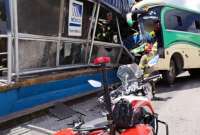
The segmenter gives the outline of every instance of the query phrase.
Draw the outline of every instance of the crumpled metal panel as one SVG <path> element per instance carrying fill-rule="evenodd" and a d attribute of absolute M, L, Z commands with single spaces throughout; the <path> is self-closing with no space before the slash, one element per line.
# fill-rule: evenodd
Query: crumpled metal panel
<path fill-rule="evenodd" d="M 129 12 L 131 8 L 129 2 L 130 4 L 129 0 L 101 0 L 101 4 L 102 3 L 107 6 L 111 8 L 116 12 L 117 12 L 123 16 L 128 12 Z"/>

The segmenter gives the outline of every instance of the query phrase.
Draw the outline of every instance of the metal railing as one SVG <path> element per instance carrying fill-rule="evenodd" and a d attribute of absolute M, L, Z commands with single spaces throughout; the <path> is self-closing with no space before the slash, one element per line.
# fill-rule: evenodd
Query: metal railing
<path fill-rule="evenodd" d="M 6 71 L 7 73 L 6 78 L 5 78 L 3 79 L 5 83 L 5 79 L 6 79 L 7 84 L 8 83 L 11 83 L 12 79 L 11 80 L 12 76 L 12 70 L 11 72 L 12 66 L 12 38 L 10 33 L 6 34 L 8 35 L 0 35 L 1 40 L 2 38 L 6 38 L 7 40 L 7 45 L 6 43 L 7 49 L 6 47 L 7 52 L 0 52 L 0 56 L 4 55 L 2 56 L 5 56 L 6 54 L 5 60 L 6 58 L 7 65 L 5 68 L 4 65 L 0 65 L 0 71 L 2 72 Z M 2 75 L 1 77 L 6 77 Z"/>
<path fill-rule="evenodd" d="M 63 17 L 64 5 L 64 0 L 61 0 L 60 10 L 59 29 L 58 36 L 47 36 L 28 34 L 23 33 L 19 33 L 18 28 L 17 0 L 9 0 L 10 2 L 10 10 L 11 32 L 5 35 L 0 35 L 0 38 L 7 38 L 7 52 L 0 52 L 0 55 L 7 55 L 7 67 L 4 67 L 0 68 L 0 71 L 7 71 L 7 80 L 8 84 L 11 83 L 14 78 L 14 76 L 17 80 L 21 75 L 32 74 L 51 71 L 56 71 L 71 68 L 77 67 L 81 67 L 84 65 L 72 65 L 68 67 L 66 66 L 61 66 L 59 61 L 61 42 L 80 43 L 84 44 L 87 46 L 87 50 L 85 56 L 85 66 L 87 66 L 90 64 L 93 50 L 94 46 L 100 46 L 118 48 L 121 50 L 119 55 L 118 56 L 117 61 L 119 61 L 122 52 L 124 48 L 123 48 L 119 25 L 118 21 L 117 19 L 118 34 L 120 38 L 120 43 L 118 44 L 103 42 L 99 41 L 95 41 L 95 31 L 97 27 L 98 19 L 101 6 L 101 4 L 97 2 L 94 2 L 93 11 L 91 15 L 91 21 L 90 23 L 88 37 L 85 39 L 80 39 L 65 37 L 62 36 L 63 27 L 63 23 L 64 15 Z M 34 41 L 54 42 L 57 44 L 56 53 L 56 66 L 52 68 L 31 69 L 27 71 L 20 70 L 19 65 L 19 40 Z"/>

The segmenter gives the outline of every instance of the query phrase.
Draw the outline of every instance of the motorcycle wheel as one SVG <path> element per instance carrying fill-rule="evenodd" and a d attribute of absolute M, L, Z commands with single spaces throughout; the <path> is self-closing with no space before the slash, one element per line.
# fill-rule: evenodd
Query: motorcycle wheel
<path fill-rule="evenodd" d="M 146 83 L 144 86 L 144 92 L 146 97 L 150 100 L 152 100 L 154 96 L 153 93 L 153 88 L 151 84 L 152 83 Z"/>

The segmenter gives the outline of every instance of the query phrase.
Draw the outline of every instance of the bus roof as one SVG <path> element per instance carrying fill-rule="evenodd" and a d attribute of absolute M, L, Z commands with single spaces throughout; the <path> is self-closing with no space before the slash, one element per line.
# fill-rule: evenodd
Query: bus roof
<path fill-rule="evenodd" d="M 200 11 L 199 12 L 185 7 L 176 6 L 176 5 L 168 3 L 168 2 L 165 1 L 167 0 L 146 0 L 142 1 L 136 4 L 132 7 L 132 11 L 134 11 L 136 9 L 141 9 L 147 7 L 163 6 L 166 6 L 174 8 L 183 10 L 192 12 L 197 13 L 198 13 L 199 15 Z"/>

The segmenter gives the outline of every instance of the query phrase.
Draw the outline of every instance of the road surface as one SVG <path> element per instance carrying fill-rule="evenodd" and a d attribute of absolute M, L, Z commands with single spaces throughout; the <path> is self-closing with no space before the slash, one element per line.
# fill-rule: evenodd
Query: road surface
<path fill-rule="evenodd" d="M 157 96 L 162 98 L 166 100 L 167 101 L 155 101 L 154 104 L 155 108 L 159 115 L 160 119 L 166 121 L 169 125 L 170 135 L 200 135 L 200 127 L 199 129 L 200 123 L 200 77 L 186 77 L 184 78 L 180 78 L 175 85 L 169 88 L 161 86 L 160 88 L 160 92 Z M 160 130 L 160 135 L 164 135 L 164 130 L 162 127 Z"/>

